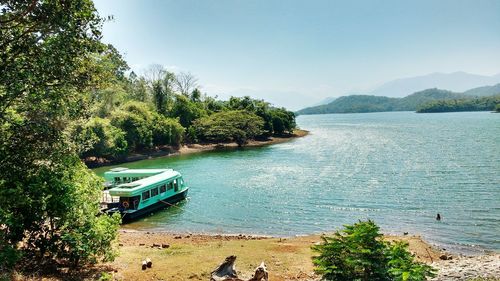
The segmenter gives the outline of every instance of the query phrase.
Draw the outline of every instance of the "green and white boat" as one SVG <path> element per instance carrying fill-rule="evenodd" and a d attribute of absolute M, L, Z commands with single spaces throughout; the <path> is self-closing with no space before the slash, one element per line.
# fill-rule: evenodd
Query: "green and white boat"
<path fill-rule="evenodd" d="M 130 220 L 169 206 L 186 198 L 188 189 L 180 173 L 171 169 L 140 169 L 114 168 L 104 174 L 106 181 L 106 187 L 110 188 L 104 191 L 104 195 L 107 207 L 105 210 L 108 213 L 121 213 L 123 221 Z"/>

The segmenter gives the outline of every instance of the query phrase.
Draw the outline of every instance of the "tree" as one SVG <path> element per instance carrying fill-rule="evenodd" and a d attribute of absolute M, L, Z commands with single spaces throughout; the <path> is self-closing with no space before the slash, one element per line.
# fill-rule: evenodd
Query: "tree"
<path fill-rule="evenodd" d="M 383 240 L 382 234 L 379 233 L 379 227 L 372 221 L 361 221 L 352 225 L 346 225 L 342 231 L 338 231 L 332 236 L 322 236 L 323 243 L 312 247 L 312 249 L 320 255 L 313 257 L 313 262 L 316 267 L 315 271 L 322 275 L 322 280 L 362 280 L 366 281 L 373 280 L 409 280 L 420 281 L 425 280 L 429 276 L 433 276 L 433 270 L 430 266 L 414 261 L 413 257 L 407 250 L 407 244 L 401 243 L 397 243 L 391 244 Z"/>
<path fill-rule="evenodd" d="M 129 102 L 122 106 L 122 107 L 111 113 L 111 124 L 114 126 L 119 128 L 125 132 L 125 138 L 127 141 L 129 149 L 150 149 L 153 145 L 153 131 L 152 129 L 154 121 L 154 116 L 146 104 L 138 102 Z"/>
<path fill-rule="evenodd" d="M 184 95 L 177 95 L 171 111 L 170 116 L 174 118 L 178 118 L 181 125 L 186 128 L 190 127 L 194 120 L 206 115 L 206 111 L 203 108 L 201 104 L 195 103 L 190 100 Z"/>
<path fill-rule="evenodd" d="M 84 158 L 91 156 L 110 158 L 119 158 L 126 155 L 128 146 L 125 137 L 125 132 L 110 124 L 109 119 L 103 119 L 98 117 L 94 117 L 85 123 L 76 125 L 70 130 L 73 141 L 79 149 L 79 155 Z"/>
<path fill-rule="evenodd" d="M 0 207 L 0 270 L 12 267 L 16 260 L 23 255 L 31 260 L 60 258 L 60 261 L 70 261 L 73 265 L 111 258 L 112 247 L 119 219 L 103 216 L 97 217 L 99 210 L 98 199 L 101 189 L 101 182 L 77 159 L 75 148 L 65 133 L 68 124 L 88 111 L 86 105 L 93 91 L 108 83 L 107 78 L 119 75 L 121 71 L 110 73 L 109 67 L 100 67 L 100 63 L 110 49 L 99 41 L 103 19 L 99 17 L 91 0 L 79 0 L 69 1 L 55 0 L 51 1 L 3 1 L 1 5 L 0 28 L 0 173 Z M 73 245 L 67 238 L 76 233 L 90 233 Z"/>
<path fill-rule="evenodd" d="M 185 128 L 181 125 L 177 119 L 169 118 L 159 114 L 158 113 L 155 117 L 153 125 L 153 143 L 156 145 L 170 145 L 175 147 L 179 147 L 183 138 Z"/>
<path fill-rule="evenodd" d="M 219 112 L 209 116 L 201 118 L 195 121 L 193 125 L 196 130 L 196 134 L 201 140 L 213 142 L 227 142 L 234 141 L 240 146 L 246 144 L 249 139 L 253 139 L 262 133 L 263 122 L 262 118 L 250 112 L 242 110 L 235 110 L 233 111 Z"/>
<path fill-rule="evenodd" d="M 153 89 L 154 103 L 156 107 L 157 112 L 161 114 L 166 114 L 167 109 L 166 106 L 166 101 L 167 97 L 166 96 L 166 92 L 161 82 L 159 81 L 154 81 L 152 89 Z"/>
<path fill-rule="evenodd" d="M 160 81 L 162 80 L 164 76 L 167 71 L 166 70 L 162 65 L 158 64 L 153 64 L 148 67 L 149 68 L 145 71 L 144 75 L 146 79 L 151 85 L 155 82 Z"/>
<path fill-rule="evenodd" d="M 188 72 L 189 73 L 183 72 L 181 72 L 175 75 L 175 82 L 176 90 L 183 95 L 187 97 L 189 97 L 189 95 L 194 89 L 198 87 L 198 80 L 195 76 Z"/>

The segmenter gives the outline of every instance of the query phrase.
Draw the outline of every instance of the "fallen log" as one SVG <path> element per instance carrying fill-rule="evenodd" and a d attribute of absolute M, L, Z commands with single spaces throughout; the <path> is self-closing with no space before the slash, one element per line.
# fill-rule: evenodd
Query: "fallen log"
<path fill-rule="evenodd" d="M 245 281 L 242 279 L 238 278 L 237 273 L 235 268 L 235 264 L 236 256 L 233 255 L 226 258 L 224 262 L 219 265 L 215 270 L 211 272 L 211 276 L 210 281 Z M 268 274 L 267 269 L 263 261 L 255 270 L 254 276 L 246 281 L 262 281 L 260 280 L 268 281 Z"/>

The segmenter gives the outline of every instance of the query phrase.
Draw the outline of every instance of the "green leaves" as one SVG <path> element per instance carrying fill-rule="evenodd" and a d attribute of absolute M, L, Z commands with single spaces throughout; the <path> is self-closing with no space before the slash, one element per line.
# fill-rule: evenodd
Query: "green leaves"
<path fill-rule="evenodd" d="M 212 142 L 228 142 L 235 141 L 240 147 L 250 139 L 254 138 L 262 133 L 263 122 L 262 118 L 250 112 L 243 110 L 235 110 L 233 111 L 228 111 L 216 113 L 207 117 L 201 118 L 195 121 L 193 125 L 197 133 L 201 140 Z"/>
<path fill-rule="evenodd" d="M 333 236 L 329 237 L 325 236 L 321 238 L 324 242 L 311 248 L 320 255 L 313 257 L 313 262 L 316 267 L 315 271 L 323 276 L 323 280 L 411 280 L 413 281 L 424 280 L 429 276 L 433 276 L 433 272 L 432 268 L 424 264 L 416 262 L 413 257 L 407 250 L 407 244 L 399 242 L 391 244 L 382 240 L 382 234 L 379 233 L 379 227 L 372 221 L 360 221 L 352 225 L 345 225 L 344 230 L 336 232 Z"/>
<path fill-rule="evenodd" d="M 81 118 L 87 111 L 92 91 L 117 80 L 126 66 L 117 62 L 121 59 L 114 50 L 99 41 L 102 21 L 90 0 L 77 0 L 67 1 L 56 0 L 52 1 L 2 1 L 0 20 L 0 203 L 0 269 L 12 266 L 14 261 L 22 255 L 29 260 L 58 259 L 62 262 L 70 261 L 75 265 L 81 262 L 93 262 L 106 256 L 116 236 L 117 220 L 103 217 L 97 217 L 102 186 L 100 180 L 82 164 L 66 132 L 69 122 Z M 87 130 L 91 146 L 102 141 L 100 149 L 119 144 L 116 131 L 109 132 L 107 123 L 98 121 Z"/>

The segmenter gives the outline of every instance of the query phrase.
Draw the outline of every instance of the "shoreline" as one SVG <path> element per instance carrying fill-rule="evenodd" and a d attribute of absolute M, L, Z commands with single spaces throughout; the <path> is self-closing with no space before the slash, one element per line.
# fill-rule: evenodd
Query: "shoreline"
<path fill-rule="evenodd" d="M 246 145 L 239 147 L 236 142 L 226 143 L 193 144 L 186 144 L 177 149 L 170 147 L 166 147 L 157 150 L 139 153 L 134 153 L 123 159 L 112 161 L 100 158 L 96 158 L 82 159 L 88 168 L 92 169 L 102 167 L 134 162 L 149 159 L 164 157 L 168 157 L 213 151 L 219 150 L 258 147 L 260 147 L 287 142 L 297 138 L 306 137 L 310 131 L 298 129 L 288 136 L 271 137 L 267 140 L 250 140 Z"/>
<path fill-rule="evenodd" d="M 229 255 L 237 255 L 236 266 L 240 277 L 249 278 L 254 269 L 261 261 L 265 261 L 269 274 L 270 280 L 282 281 L 287 280 L 316 281 L 321 279 L 315 274 L 311 257 L 315 254 L 311 251 L 311 246 L 321 241 L 321 235 L 310 235 L 291 237 L 279 237 L 239 234 L 172 233 L 160 231 L 127 230 L 119 229 L 119 248 L 120 254 L 114 262 L 105 265 L 113 269 L 112 275 L 119 280 L 149 280 L 153 279 L 174 280 L 208 280 L 211 271 Z M 404 241 L 409 243 L 409 250 L 414 254 L 416 259 L 431 265 L 439 270 L 437 276 L 430 280 L 465 280 L 476 277 L 491 277 L 500 278 L 500 253 L 476 256 L 468 256 L 449 254 L 423 240 L 421 236 L 414 236 L 384 235 L 384 239 L 388 241 Z M 153 261 L 153 267 L 144 271 L 140 269 L 140 262 L 147 257 Z"/>

